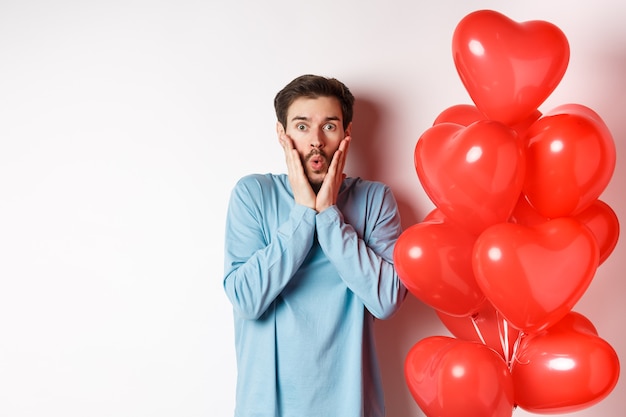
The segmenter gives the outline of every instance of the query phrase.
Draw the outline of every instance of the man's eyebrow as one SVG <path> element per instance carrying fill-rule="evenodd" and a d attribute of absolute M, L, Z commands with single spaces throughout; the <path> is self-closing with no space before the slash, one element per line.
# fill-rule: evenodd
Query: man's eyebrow
<path fill-rule="evenodd" d="M 292 123 L 294 121 L 310 121 L 311 119 L 305 116 L 295 116 L 291 119 Z M 341 118 L 336 116 L 328 116 L 323 120 L 328 121 L 341 121 Z"/>

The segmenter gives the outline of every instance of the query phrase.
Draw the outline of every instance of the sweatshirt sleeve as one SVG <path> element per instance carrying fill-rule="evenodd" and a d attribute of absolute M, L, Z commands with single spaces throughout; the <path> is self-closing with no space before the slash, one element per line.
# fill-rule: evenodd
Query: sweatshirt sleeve
<path fill-rule="evenodd" d="M 259 319 L 280 293 L 303 262 L 312 246 L 315 230 L 315 210 L 295 204 L 291 207 L 286 221 L 278 225 L 278 232 L 272 235 L 268 232 L 269 222 L 279 220 L 277 199 L 269 197 L 272 191 L 262 190 L 262 180 L 247 178 L 239 181 L 232 191 L 227 213 L 225 236 L 225 262 L 224 289 L 237 314 L 246 319 Z"/>
<path fill-rule="evenodd" d="M 401 224 L 396 202 L 389 187 L 381 185 L 382 191 L 370 197 L 357 208 L 367 219 L 369 226 L 363 237 L 359 236 L 354 227 L 346 222 L 342 213 L 337 206 L 332 206 L 317 215 L 316 226 L 319 243 L 326 255 L 337 269 L 341 277 L 352 292 L 359 297 L 371 314 L 380 319 L 388 318 L 396 312 L 405 298 L 407 289 L 402 285 L 393 265 L 393 250 L 401 231 Z"/>

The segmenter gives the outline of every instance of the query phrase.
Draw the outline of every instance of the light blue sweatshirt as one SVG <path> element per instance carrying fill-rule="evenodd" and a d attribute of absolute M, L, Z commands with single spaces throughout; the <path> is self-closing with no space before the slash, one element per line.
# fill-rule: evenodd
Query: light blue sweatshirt
<path fill-rule="evenodd" d="M 287 175 L 256 174 L 243 177 L 233 189 L 226 220 L 224 289 L 234 309 L 235 341 L 238 374 L 237 381 L 235 417 L 384 417 L 383 393 L 374 343 L 374 318 L 387 319 L 398 309 L 407 294 L 393 266 L 393 247 L 401 232 L 401 224 L 396 202 L 389 187 L 381 183 L 349 177 L 343 181 L 336 205 L 320 212 L 295 203 Z"/>

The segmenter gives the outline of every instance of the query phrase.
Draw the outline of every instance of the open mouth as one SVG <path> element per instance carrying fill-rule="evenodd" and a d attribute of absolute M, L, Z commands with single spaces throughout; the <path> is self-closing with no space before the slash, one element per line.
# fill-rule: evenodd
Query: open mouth
<path fill-rule="evenodd" d="M 310 163 L 313 168 L 317 169 L 321 169 L 321 168 L 323 165 L 323 158 L 319 157 L 313 157 L 315 158 L 311 158 Z"/>
<path fill-rule="evenodd" d="M 310 154 L 308 158 L 307 157 L 307 161 L 312 170 L 316 171 L 320 171 L 324 168 L 326 159 L 324 155 L 316 152 L 317 153 Z"/>

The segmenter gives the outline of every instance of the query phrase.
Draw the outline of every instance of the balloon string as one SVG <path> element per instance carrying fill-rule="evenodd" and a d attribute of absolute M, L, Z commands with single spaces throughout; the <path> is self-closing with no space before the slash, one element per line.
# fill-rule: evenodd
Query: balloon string
<path fill-rule="evenodd" d="M 484 345 L 486 345 L 486 343 L 480 330 L 477 324 L 474 316 L 472 314 L 471 319 L 472 323 L 474 327 L 476 333 L 483 344 Z"/>
<path fill-rule="evenodd" d="M 513 369 L 512 368 L 515 362 L 519 362 L 518 358 L 517 360 L 517 355 L 519 347 L 521 343 L 522 338 L 526 336 L 522 331 L 520 331 L 514 345 L 513 352 L 509 365 L 509 369 Z"/>
<path fill-rule="evenodd" d="M 510 355 L 509 336 L 509 328 L 508 323 L 505 318 L 502 317 L 498 322 L 500 330 L 502 328 L 504 330 L 499 332 L 505 360 L 508 364 L 510 358 L 509 353 Z M 497 313 L 498 317 L 501 314 Z M 502 324 L 502 326 L 499 325 Z"/>

